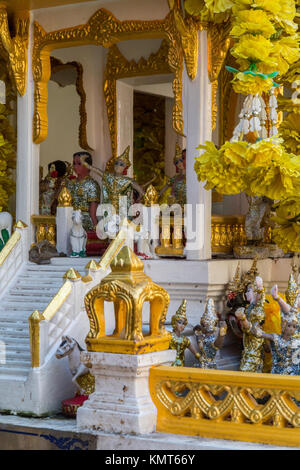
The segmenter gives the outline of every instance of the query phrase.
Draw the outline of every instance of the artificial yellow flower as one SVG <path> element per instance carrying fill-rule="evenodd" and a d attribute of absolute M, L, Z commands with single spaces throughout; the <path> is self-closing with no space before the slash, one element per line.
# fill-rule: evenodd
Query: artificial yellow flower
<path fill-rule="evenodd" d="M 273 160 L 277 160 L 281 157 L 284 152 L 284 149 L 282 145 L 283 140 L 278 138 L 268 138 L 260 141 L 251 145 L 247 149 L 247 154 L 246 156 L 247 160 L 252 167 L 259 167 L 269 165 Z"/>
<path fill-rule="evenodd" d="M 205 4 L 204 0 L 185 0 L 184 6 L 186 11 L 191 15 L 194 16 L 200 16 L 203 11 L 205 8 Z"/>
<path fill-rule="evenodd" d="M 300 196 L 293 196 L 282 200 L 278 203 L 276 204 L 275 208 L 276 212 L 276 216 L 280 218 L 281 219 L 288 219 L 290 222 L 290 219 L 294 219 L 296 217 L 300 214 Z"/>
<path fill-rule="evenodd" d="M 274 27 L 268 17 L 267 13 L 261 10 L 244 10 L 237 12 L 237 13 L 234 19 L 234 25 L 231 31 L 231 36 L 235 37 L 239 37 L 246 33 L 256 34 L 260 34 L 268 38 L 276 32 Z"/>
<path fill-rule="evenodd" d="M 300 114 L 294 113 L 290 113 L 282 122 L 279 128 L 279 132 L 284 141 L 284 145 L 287 150 L 288 151 L 295 154 L 300 155 Z"/>
<path fill-rule="evenodd" d="M 240 59 L 245 59 L 249 62 L 249 66 L 252 63 L 258 63 L 262 62 L 267 65 L 276 67 L 276 60 L 269 58 L 273 48 L 272 42 L 268 39 L 261 35 L 244 34 L 239 40 L 233 47 L 231 50 L 231 53 L 237 60 L 238 63 Z"/>
<path fill-rule="evenodd" d="M 249 74 L 239 73 L 235 75 L 232 81 L 233 86 L 233 90 L 237 93 L 247 95 L 252 94 L 254 95 L 258 93 L 260 95 L 264 92 L 268 92 L 272 88 L 273 84 L 273 80 L 269 78 L 268 79 L 264 79 L 258 76 L 254 76 Z"/>
<path fill-rule="evenodd" d="M 238 166 L 239 167 L 245 167 L 249 164 L 246 158 L 247 146 L 247 142 L 243 141 L 229 142 L 227 141 L 222 147 L 221 149 L 223 153 L 224 157 L 224 161 L 228 160 L 227 161 L 228 164 L 234 164 Z"/>
<path fill-rule="evenodd" d="M 205 2 L 206 7 L 210 12 L 215 13 L 221 13 L 231 9 L 233 5 L 233 2 L 230 0 L 204 0 Z"/>
<path fill-rule="evenodd" d="M 291 196 L 300 192 L 300 160 L 294 155 L 283 152 L 281 156 L 272 161 L 268 166 L 264 165 L 257 167 L 250 166 L 248 169 L 248 185 L 246 191 L 249 195 L 266 196 L 274 200 L 279 200 Z"/>
<path fill-rule="evenodd" d="M 281 37 L 281 39 L 273 41 L 273 48 L 270 54 L 270 59 L 273 59 L 276 64 L 274 70 L 274 66 L 266 63 L 259 64 L 260 71 L 264 73 L 269 73 L 275 70 L 279 72 L 280 75 L 283 75 L 287 73 L 290 65 L 296 62 L 300 59 L 299 42 L 298 34 L 291 36 L 285 36 Z"/>
<path fill-rule="evenodd" d="M 206 142 L 204 146 L 200 145 L 198 148 L 204 149 L 206 151 L 199 157 L 197 157 L 194 167 L 199 181 L 206 181 L 205 189 L 211 189 L 215 188 L 220 194 L 236 194 L 242 192 L 245 188 L 245 181 L 244 174 L 246 169 L 241 168 L 237 165 L 230 162 L 230 158 L 224 156 L 222 149 L 218 150 L 212 142 Z"/>
<path fill-rule="evenodd" d="M 274 217 L 273 220 L 278 224 L 272 231 L 274 241 L 278 247 L 282 249 L 285 252 L 300 252 L 300 241 L 299 243 L 300 235 L 299 237 L 300 231 L 300 221 L 295 222 L 291 222 L 281 219 Z"/>

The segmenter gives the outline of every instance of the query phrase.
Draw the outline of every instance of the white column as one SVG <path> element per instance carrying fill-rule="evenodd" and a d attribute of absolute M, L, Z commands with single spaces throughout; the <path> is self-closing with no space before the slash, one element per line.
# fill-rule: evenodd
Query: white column
<path fill-rule="evenodd" d="M 34 101 L 34 83 L 32 73 L 32 57 L 33 39 L 32 14 L 30 14 L 30 21 L 31 21 L 29 38 L 28 59 L 27 86 L 25 95 L 22 97 L 18 96 L 17 125 L 17 155 L 16 188 L 16 220 L 21 220 L 27 224 L 29 228 L 29 234 L 28 241 L 29 245 L 33 242 L 34 236 L 34 230 L 30 220 L 31 214 L 39 214 L 39 145 L 33 144 L 33 123 Z"/>
<path fill-rule="evenodd" d="M 211 192 L 204 189 L 204 184 L 199 182 L 194 169 L 195 157 L 200 155 L 200 150 L 196 150 L 197 146 L 212 138 L 211 113 L 211 85 L 208 75 L 208 59 L 207 36 L 206 31 L 201 31 L 199 35 L 198 70 L 195 80 L 191 81 L 188 76 L 185 68 L 183 72 L 183 89 L 184 133 L 186 136 L 186 172 L 187 194 L 188 216 L 186 252 L 187 259 L 192 260 L 208 259 L 211 258 Z M 196 233 L 191 237 L 191 232 Z"/>
<path fill-rule="evenodd" d="M 133 125 L 133 102 L 134 88 L 131 86 L 117 79 L 116 85 L 117 101 L 117 123 L 118 135 L 117 154 L 119 155 L 123 153 L 125 149 L 129 144 L 130 148 L 130 152 L 129 155 L 131 163 L 132 164 L 128 171 L 128 176 L 133 176 L 133 132 L 134 134 Z"/>

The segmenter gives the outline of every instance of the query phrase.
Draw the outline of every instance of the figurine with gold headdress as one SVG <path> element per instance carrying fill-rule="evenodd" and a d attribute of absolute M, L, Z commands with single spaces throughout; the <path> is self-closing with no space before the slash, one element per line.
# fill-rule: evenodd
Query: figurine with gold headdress
<path fill-rule="evenodd" d="M 209 298 L 207 302 L 205 310 L 200 321 L 200 325 L 196 325 L 193 329 L 195 333 L 200 352 L 200 357 L 199 362 L 201 368 L 217 369 L 216 358 L 217 351 L 222 348 L 227 330 L 227 326 L 225 321 L 219 321 L 215 308 L 213 299 Z M 199 367 L 197 363 L 195 367 Z"/>
<path fill-rule="evenodd" d="M 300 345 L 300 340 L 295 335 L 298 323 L 298 314 L 297 299 L 287 315 L 285 315 L 282 324 L 282 329 L 283 333 L 281 335 L 275 334 L 269 334 L 264 332 L 257 326 L 252 332 L 259 338 L 263 338 L 271 342 L 272 354 L 272 366 L 271 373 L 276 374 L 299 375 L 299 368 L 297 352 L 299 351 Z"/>
<path fill-rule="evenodd" d="M 183 207 L 186 203 L 186 150 L 181 150 L 180 146 L 176 143 L 176 150 L 174 160 L 173 159 L 176 169 L 176 174 L 174 177 L 170 178 L 168 183 L 161 189 L 160 194 L 161 198 L 165 192 L 169 188 L 171 188 L 171 193 L 169 197 L 168 202 L 170 204 L 178 203 Z"/>
<path fill-rule="evenodd" d="M 284 317 L 289 314 L 292 306 L 297 305 L 298 310 L 300 308 L 300 295 L 298 287 L 296 280 L 298 277 L 298 271 L 297 267 L 294 263 L 292 266 L 292 271 L 289 277 L 288 286 L 287 290 L 285 291 L 285 295 L 286 301 L 280 296 L 278 290 L 278 286 L 274 285 L 271 290 L 271 294 L 273 299 L 277 301 L 280 307 L 282 321 L 284 321 Z M 298 322 L 296 334 L 300 336 L 300 314 L 299 310 L 298 311 L 297 316 Z"/>
<path fill-rule="evenodd" d="M 240 365 L 240 370 L 250 372 L 262 372 L 263 367 L 264 349 L 264 337 L 259 337 L 255 334 L 256 328 L 260 327 L 263 325 L 265 317 L 264 308 L 265 296 L 264 292 L 263 281 L 261 277 L 256 276 L 254 284 L 248 284 L 246 292 L 246 297 L 249 303 L 247 310 L 243 307 L 238 308 L 234 314 L 240 323 L 243 334 L 243 348 L 242 357 Z"/>
<path fill-rule="evenodd" d="M 173 315 L 171 319 L 171 323 L 173 330 L 172 337 L 170 342 L 169 349 L 176 349 L 176 359 L 173 363 L 172 366 L 180 367 L 185 365 L 185 350 L 188 348 L 195 356 L 198 360 L 200 358 L 200 354 L 196 351 L 189 338 L 185 336 L 181 336 L 188 322 L 186 315 L 186 300 L 183 300 L 175 315 Z"/>
<path fill-rule="evenodd" d="M 92 167 L 83 160 L 83 165 L 88 167 L 98 173 L 102 178 L 102 204 L 112 204 L 119 215 L 119 197 L 123 196 L 127 196 L 127 209 L 129 209 L 133 202 L 133 189 L 138 193 L 137 203 L 142 199 L 144 192 L 140 185 L 133 179 L 127 176 L 127 171 L 131 164 L 129 157 L 129 153 L 130 147 L 128 146 L 122 154 L 116 157 L 111 158 L 108 163 L 105 171 L 103 171 L 98 168 Z"/>

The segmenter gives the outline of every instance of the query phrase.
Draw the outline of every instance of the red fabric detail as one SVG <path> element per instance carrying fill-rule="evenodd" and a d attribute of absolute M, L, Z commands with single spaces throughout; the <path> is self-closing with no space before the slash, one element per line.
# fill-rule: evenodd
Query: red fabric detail
<path fill-rule="evenodd" d="M 58 171 L 54 170 L 56 171 L 52 171 L 50 174 L 51 177 L 54 178 L 58 177 Z"/>
<path fill-rule="evenodd" d="M 76 176 L 74 175 L 70 175 L 69 178 L 71 180 L 76 179 Z"/>
<path fill-rule="evenodd" d="M 76 417 L 77 409 L 90 397 L 87 395 L 75 395 L 75 397 L 68 399 L 62 401 L 62 413 L 67 416 L 75 418 Z"/>
<path fill-rule="evenodd" d="M 109 241 L 105 240 L 99 240 L 95 231 L 88 231 L 87 234 L 86 255 L 88 256 L 92 256 L 97 255 L 102 256 L 106 250 L 109 245 Z"/>

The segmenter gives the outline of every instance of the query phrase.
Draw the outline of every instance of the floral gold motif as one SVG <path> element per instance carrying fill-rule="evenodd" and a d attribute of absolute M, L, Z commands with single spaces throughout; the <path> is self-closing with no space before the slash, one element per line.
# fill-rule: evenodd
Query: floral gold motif
<path fill-rule="evenodd" d="M 217 101 L 218 79 L 220 73 L 228 52 L 231 43 L 231 39 L 229 35 L 231 26 L 230 21 L 227 21 L 227 23 L 218 25 L 219 24 L 210 24 L 208 28 L 208 68 L 209 78 L 212 84 L 212 129 L 216 129 L 217 117 Z"/>
<path fill-rule="evenodd" d="M 40 143 L 46 138 L 48 126 L 47 109 L 47 84 L 49 80 L 51 71 L 50 62 L 50 54 L 53 49 L 92 44 L 99 45 L 109 48 L 120 41 L 136 39 L 161 38 L 168 42 L 168 50 L 167 63 L 169 70 L 174 73 L 173 88 L 175 99 L 175 103 L 173 111 L 173 126 L 176 132 L 183 134 L 182 105 L 182 84 L 183 54 L 186 59 L 188 73 L 190 77 L 194 78 L 196 67 L 196 46 L 198 38 L 195 24 L 188 21 L 183 24 L 173 9 L 163 20 L 152 20 L 148 21 L 132 20 L 121 21 L 115 18 L 113 14 L 102 8 L 95 13 L 86 24 L 47 33 L 36 21 L 34 25 L 33 73 L 35 84 L 34 139 L 34 143 Z M 114 104 L 115 100 L 114 91 L 114 84 L 109 84 L 106 80 L 105 93 L 107 103 L 109 95 L 111 100 L 108 107 L 109 119 L 115 114 Z M 110 131 L 112 136 L 113 126 L 110 120 Z M 113 152 L 117 151 L 113 140 Z"/>
<path fill-rule="evenodd" d="M 26 89 L 27 61 L 28 40 L 29 34 L 29 16 L 28 12 L 24 12 L 16 18 L 15 23 L 16 35 L 12 38 L 9 30 L 7 10 L 3 4 L 0 7 L 0 25 L 1 51 L 2 53 L 8 61 L 9 66 L 14 83 L 18 92 L 22 97 L 25 93 Z"/>
<path fill-rule="evenodd" d="M 150 369 L 150 393 L 158 412 L 157 423 L 157 431 L 220 438 L 294 446 L 299 446 L 300 429 L 300 409 L 295 402 L 300 400 L 299 388 L 300 384 L 300 378 L 296 376 L 289 376 L 231 371 L 205 370 L 190 368 L 179 368 L 161 366 Z M 181 392 L 179 397 L 178 390 Z"/>

